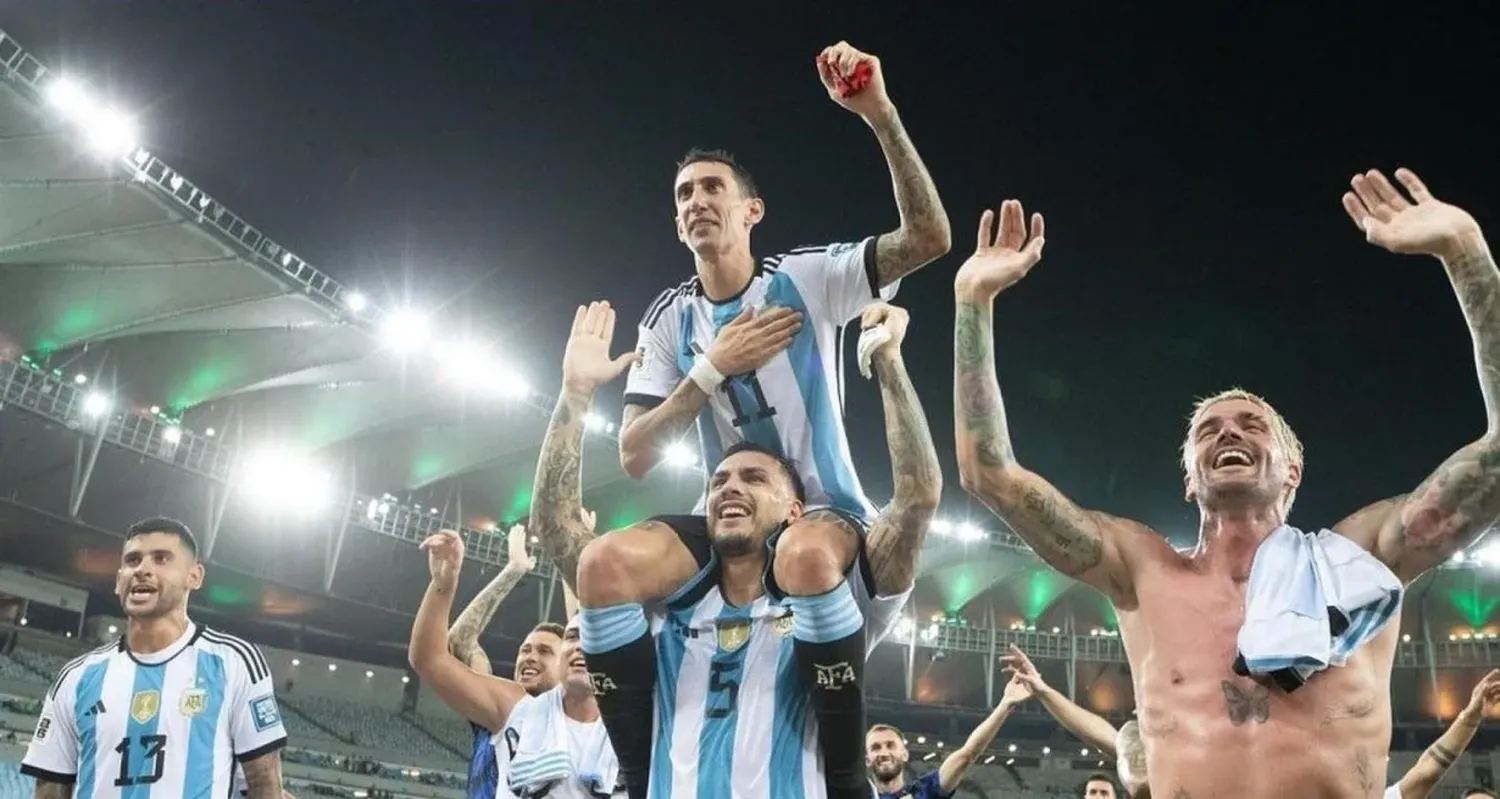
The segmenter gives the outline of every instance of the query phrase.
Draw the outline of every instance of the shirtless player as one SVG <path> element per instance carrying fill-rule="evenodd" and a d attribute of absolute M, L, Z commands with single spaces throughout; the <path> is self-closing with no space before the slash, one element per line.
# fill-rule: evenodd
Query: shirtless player
<path fill-rule="evenodd" d="M 1383 788 L 1391 727 L 1390 678 L 1399 625 L 1390 623 L 1339 667 L 1328 668 L 1292 694 L 1268 688 L 1233 673 L 1238 633 L 1244 616 L 1246 583 L 1256 549 L 1285 519 L 1302 475 L 1301 447 L 1291 430 L 1268 402 L 1245 392 L 1229 392 L 1198 404 L 1184 449 L 1187 497 L 1201 508 L 1200 542 L 1194 551 L 1178 554 L 1161 535 L 1139 523 L 1077 507 L 1054 486 L 1017 463 L 995 375 L 991 314 L 993 297 L 1018 281 L 1041 257 L 1043 227 L 1039 216 L 1033 219 L 1030 242 L 1019 202 L 1002 205 L 999 239 L 991 244 L 992 214 L 983 215 L 977 250 L 956 276 L 956 437 L 964 487 L 1007 521 L 1049 565 L 1106 593 L 1116 608 L 1135 686 L 1152 792 L 1157 797 L 1377 797 Z M 1500 276 L 1472 216 L 1431 196 L 1415 175 L 1402 169 L 1395 174 L 1411 196 L 1408 200 L 1378 172 L 1357 175 L 1342 202 L 1371 242 L 1395 253 L 1435 255 L 1446 268 L 1471 331 L 1488 421 L 1485 434 L 1450 457 L 1412 493 L 1371 504 L 1333 527 L 1336 532 L 1364 547 L 1407 583 L 1472 542 L 1500 516 Z M 1232 448 L 1240 457 L 1220 458 Z"/>

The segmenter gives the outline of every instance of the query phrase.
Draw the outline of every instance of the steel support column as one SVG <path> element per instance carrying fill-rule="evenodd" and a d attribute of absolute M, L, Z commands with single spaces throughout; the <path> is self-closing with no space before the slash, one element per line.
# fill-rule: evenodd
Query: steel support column
<path fill-rule="evenodd" d="M 202 558 L 204 562 L 210 561 L 213 549 L 219 534 L 230 497 L 233 491 L 233 482 L 237 477 L 240 461 L 232 463 L 226 480 L 222 483 L 210 480 L 209 487 L 210 500 L 208 525 L 204 542 Z M 226 441 L 233 440 L 237 445 L 241 440 L 242 422 L 237 412 L 237 406 L 231 406 L 228 414 L 225 435 Z"/>
<path fill-rule="evenodd" d="M 104 412 L 92 422 L 96 425 L 90 448 L 85 462 L 83 438 L 78 439 L 75 455 L 73 477 L 69 501 L 69 517 L 77 519 L 81 505 L 90 483 L 100 450 L 114 415 L 113 408 L 106 408 Z M 108 350 L 95 371 L 94 384 L 98 384 L 105 364 L 108 360 Z"/>
<path fill-rule="evenodd" d="M 1439 687 L 1435 646 L 1427 613 L 1428 594 L 1431 589 L 1432 582 L 1430 579 L 1419 598 L 1419 610 L 1418 617 L 1424 644 L 1425 654 L 1424 658 L 1427 669 L 1431 693 L 1434 698 L 1439 696 Z M 1434 707 L 1438 707 L 1440 703 L 1434 702 Z M 1439 714 L 1439 721 L 1444 721 Z"/>
<path fill-rule="evenodd" d="M 560 571 L 554 567 L 549 567 L 550 578 L 546 581 L 547 586 L 545 594 L 545 600 L 541 614 L 541 622 L 549 621 L 551 608 L 555 600 L 556 593 L 560 580 Z M 566 623 L 567 619 L 563 621 Z"/>
<path fill-rule="evenodd" d="M 1068 644 L 1068 659 L 1066 664 L 1068 689 L 1068 698 L 1076 703 L 1077 664 L 1078 658 L 1078 636 L 1075 634 L 1072 609 L 1070 608 L 1065 622 Z"/>
<path fill-rule="evenodd" d="M 909 618 L 911 623 L 907 651 L 905 675 L 905 694 L 907 701 L 912 701 L 914 696 L 915 662 L 917 638 L 920 632 L 917 626 L 916 611 L 916 603 L 908 600 Z"/>
<path fill-rule="evenodd" d="M 986 707 L 994 707 L 996 703 L 994 695 L 995 672 L 998 665 L 998 633 L 993 604 L 987 602 L 986 609 L 986 623 L 989 633 L 989 649 L 986 661 L 987 665 L 985 675 Z"/>

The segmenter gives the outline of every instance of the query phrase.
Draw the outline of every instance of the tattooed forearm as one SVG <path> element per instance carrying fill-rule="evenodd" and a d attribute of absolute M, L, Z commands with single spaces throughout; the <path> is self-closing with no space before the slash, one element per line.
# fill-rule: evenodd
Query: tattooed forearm
<path fill-rule="evenodd" d="M 1240 726 L 1249 721 L 1259 724 L 1265 723 L 1269 717 L 1269 689 L 1262 685 L 1253 685 L 1247 690 L 1243 690 L 1236 684 L 1226 680 L 1220 682 L 1229 718 L 1234 726 Z"/>
<path fill-rule="evenodd" d="M 951 231 L 947 215 L 935 186 L 896 112 L 893 108 L 888 115 L 870 121 L 891 172 L 900 219 L 899 230 L 878 236 L 876 243 L 876 265 L 880 288 L 888 285 L 925 264 L 947 253 L 951 245 Z"/>
<path fill-rule="evenodd" d="M 581 492 L 581 466 L 584 431 L 589 398 L 565 393 L 559 398 L 547 431 L 537 469 L 530 512 L 530 528 L 568 585 L 575 586 L 579 555 L 594 533 L 583 522 Z"/>
<path fill-rule="evenodd" d="M 1425 753 L 1435 761 L 1441 768 L 1445 770 L 1451 766 L 1458 759 L 1458 754 L 1450 750 L 1439 742 L 1436 742 L 1428 748 Z"/>
<path fill-rule="evenodd" d="M 886 424 L 886 435 L 893 468 L 894 498 L 873 524 L 866 545 L 879 594 L 892 595 L 907 590 L 913 583 L 919 552 L 941 496 L 942 486 L 941 468 L 924 411 L 902 360 L 898 357 L 877 357 L 873 365 L 880 386 Z"/>
<path fill-rule="evenodd" d="M 658 462 L 660 447 L 665 443 L 679 438 L 696 423 L 699 412 L 708 400 L 708 396 L 690 379 L 684 379 L 663 402 L 649 409 L 638 405 L 626 405 L 620 429 L 620 450 L 622 467 L 631 478 L 642 479 Z"/>
<path fill-rule="evenodd" d="M 990 307 L 960 301 L 957 306 L 955 329 L 955 397 L 957 430 L 960 440 L 960 457 L 969 452 L 985 467 L 1001 467 L 1013 464 L 1015 460 L 995 368 L 992 320 Z"/>
<path fill-rule="evenodd" d="M 75 786 L 37 779 L 33 799 L 71 799 Z"/>
<path fill-rule="evenodd" d="M 1473 338 L 1478 376 L 1486 406 L 1491 436 L 1500 431 L 1500 274 L 1490 253 L 1481 241 L 1444 263 Z"/>
<path fill-rule="evenodd" d="M 1097 515 L 1084 511 L 1046 481 L 1017 467 L 995 369 L 990 307 L 960 299 L 957 306 L 955 338 L 955 430 L 960 470 L 966 489 L 998 513 L 1049 565 L 1075 578 L 1101 564 L 1104 553 Z M 1114 587 L 1111 598 L 1121 600 L 1126 593 L 1123 586 Z"/>
<path fill-rule="evenodd" d="M 448 637 L 449 651 L 457 658 L 467 664 L 478 647 L 478 639 L 481 632 L 488 626 L 500 604 L 524 576 L 525 572 L 507 567 L 503 569 L 465 608 L 449 630 Z"/>
<path fill-rule="evenodd" d="M 242 763 L 245 775 L 249 799 L 281 799 L 283 787 L 281 757 L 279 752 L 272 752 Z"/>

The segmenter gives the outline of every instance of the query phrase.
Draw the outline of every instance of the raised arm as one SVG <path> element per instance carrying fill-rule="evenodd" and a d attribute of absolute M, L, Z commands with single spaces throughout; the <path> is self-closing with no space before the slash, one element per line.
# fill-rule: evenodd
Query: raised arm
<path fill-rule="evenodd" d="M 900 349 L 909 321 L 907 311 L 883 303 L 866 309 L 861 324 L 866 330 L 883 324 L 891 338 L 872 353 L 871 366 L 880 387 L 888 446 L 892 463 L 894 494 L 892 500 L 877 516 L 867 538 L 867 549 L 874 573 L 876 593 L 888 597 L 903 593 L 913 585 L 920 550 L 939 503 L 942 490 L 941 469 L 925 415 L 902 358 Z"/>
<path fill-rule="evenodd" d="M 1352 178 L 1353 191 L 1343 196 L 1345 209 L 1371 242 L 1395 253 L 1433 255 L 1441 261 L 1455 290 L 1473 340 L 1478 377 L 1486 413 L 1486 429 L 1481 437 L 1452 454 L 1410 494 L 1382 501 L 1359 511 L 1335 527 L 1338 532 L 1366 546 L 1407 583 L 1473 542 L 1500 519 L 1500 274 L 1477 223 L 1466 211 L 1434 198 L 1416 175 L 1402 168 L 1394 174 L 1410 195 L 1409 200 L 1377 170 Z"/>
<path fill-rule="evenodd" d="M 476 672 L 449 652 L 446 643 L 446 629 L 458 583 L 464 550 L 462 539 L 454 531 L 444 530 L 426 539 L 421 546 L 428 554 L 431 581 L 416 615 L 408 650 L 409 662 L 425 683 L 430 686 L 447 705 L 463 717 L 494 732 L 502 729 L 511 710 L 525 695 L 522 687 L 513 681 Z"/>
<path fill-rule="evenodd" d="M 1016 646 L 1010 645 L 1008 653 L 1003 658 L 1008 670 L 1013 673 L 1013 680 L 1024 684 L 1058 723 L 1081 740 L 1113 758 L 1116 754 L 1117 731 L 1107 720 L 1076 704 L 1044 680 L 1028 656 Z"/>
<path fill-rule="evenodd" d="M 876 241 L 876 288 L 882 288 L 947 253 L 952 245 L 950 224 L 937 190 L 887 93 L 880 59 L 841 41 L 820 53 L 817 62 L 820 78 L 831 99 L 862 118 L 874 131 L 891 173 L 900 221 L 897 230 L 880 235 Z"/>
<path fill-rule="evenodd" d="M 667 343 L 661 327 L 672 324 L 662 314 L 649 312 L 640 329 L 640 344 L 632 357 L 638 362 L 628 378 L 620 438 L 621 467 L 634 479 L 642 479 L 660 460 L 664 447 L 682 437 L 692 427 L 704 405 L 728 378 L 758 369 L 774 355 L 787 347 L 801 326 L 802 316 L 784 307 L 758 311 L 748 308 L 722 329 L 707 351 L 697 356 L 687 376 L 681 376 L 674 347 Z M 613 316 L 609 325 L 612 336 Z"/>
<path fill-rule="evenodd" d="M 960 477 L 965 490 L 995 512 L 1051 566 L 1102 591 L 1117 604 L 1133 600 L 1133 589 L 1120 540 L 1137 524 L 1101 513 L 1081 509 L 1047 481 L 1019 464 L 1015 457 L 995 368 L 992 317 L 994 296 L 1020 280 L 1039 260 L 1045 240 L 1042 216 L 1033 216 L 1029 243 L 1021 203 L 1008 199 L 1001 207 L 999 235 L 992 242 L 995 214 L 987 210 L 981 217 L 977 250 L 960 269 L 955 281 L 955 434 Z"/>
<path fill-rule="evenodd" d="M 988 748 L 1013 710 L 1031 696 L 1030 688 L 1013 677 L 1006 685 L 1000 702 L 990 715 L 974 729 L 964 743 L 943 761 L 939 768 L 939 780 L 942 791 L 950 795 L 955 792 L 974 764 Z"/>
<path fill-rule="evenodd" d="M 479 635 L 488 626 L 500 604 L 527 573 L 534 569 L 535 562 L 526 549 L 526 529 L 520 525 L 513 525 L 508 533 L 508 556 L 505 567 L 469 603 L 449 629 L 447 637 L 448 650 L 456 658 L 476 671 L 487 674 L 492 673 L 490 662 L 479 644 Z"/>
<path fill-rule="evenodd" d="M 1470 702 L 1461 710 L 1451 726 L 1430 746 L 1420 755 L 1418 761 L 1397 783 L 1401 799 L 1425 799 L 1458 758 L 1468 747 L 1486 716 L 1500 705 L 1500 668 L 1489 672 L 1473 689 Z"/>

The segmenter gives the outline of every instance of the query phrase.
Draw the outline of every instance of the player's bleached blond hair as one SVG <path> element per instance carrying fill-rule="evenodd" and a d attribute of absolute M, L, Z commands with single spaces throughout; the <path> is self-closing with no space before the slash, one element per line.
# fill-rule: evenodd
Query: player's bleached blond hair
<path fill-rule="evenodd" d="M 1216 403 L 1232 400 L 1243 400 L 1255 404 L 1264 410 L 1270 418 L 1270 424 L 1273 440 L 1285 451 L 1289 464 L 1304 465 L 1304 452 L 1302 443 L 1285 419 L 1268 401 L 1258 395 L 1238 387 L 1233 387 L 1197 401 L 1188 419 L 1188 430 L 1181 451 L 1182 465 L 1186 474 L 1191 474 L 1194 457 L 1192 432 L 1205 410 Z M 1296 496 L 1295 485 L 1287 493 L 1283 501 L 1282 518 L 1288 517 Z"/>

